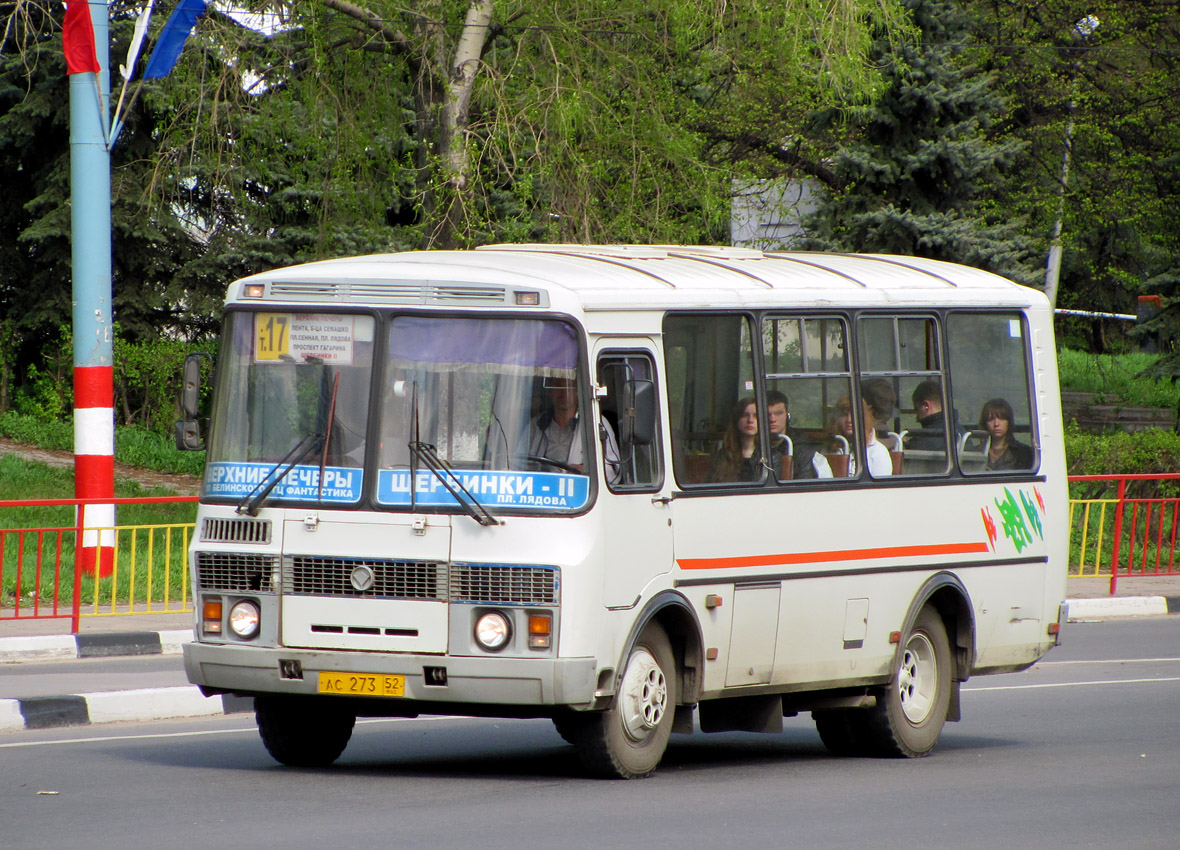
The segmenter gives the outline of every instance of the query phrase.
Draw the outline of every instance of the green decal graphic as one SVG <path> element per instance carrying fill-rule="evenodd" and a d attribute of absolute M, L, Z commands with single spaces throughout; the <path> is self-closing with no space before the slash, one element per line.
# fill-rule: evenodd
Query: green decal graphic
<path fill-rule="evenodd" d="M 1013 543 L 1018 553 L 1022 551 L 1024 547 L 1032 543 L 1032 536 L 1027 526 L 1019 504 L 1009 489 L 1004 487 L 1005 497 L 1002 501 L 998 499 L 994 500 L 1000 514 L 1000 523 L 1004 533 Z M 1038 534 L 1040 531 L 1039 518 L 1037 522 Z"/>
<path fill-rule="evenodd" d="M 1020 491 L 1020 499 L 1029 522 L 1039 538 L 1043 540 L 1043 530 L 1039 513 L 1036 504 L 1024 491 Z"/>

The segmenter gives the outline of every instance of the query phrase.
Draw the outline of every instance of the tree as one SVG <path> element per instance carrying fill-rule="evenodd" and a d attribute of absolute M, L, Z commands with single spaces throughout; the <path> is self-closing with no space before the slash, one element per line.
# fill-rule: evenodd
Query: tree
<path fill-rule="evenodd" d="M 1028 142 L 1028 153 L 1014 177 L 1013 205 L 1028 212 L 1031 232 L 1046 242 L 1060 216 L 1064 248 L 1058 305 L 1089 310 L 1134 313 L 1137 294 L 1162 293 L 1174 298 L 1180 259 L 1180 116 L 1174 106 L 1180 96 L 1180 6 L 1161 0 L 1093 0 L 1082 6 L 1061 0 L 1032 3 L 978 0 L 970 5 L 979 13 L 979 35 L 990 47 L 989 68 L 997 73 L 1014 105 L 1004 127 Z M 1127 322 L 1066 320 L 1058 325 L 1066 342 L 1097 351 L 1126 344 Z M 1157 321 L 1157 329 L 1167 326 L 1163 337 L 1175 340 L 1179 327 L 1171 309 Z M 1068 181 L 1063 183 L 1063 162 L 1068 148 Z"/>
<path fill-rule="evenodd" d="M 832 250 L 871 251 L 930 257 L 976 265 L 1029 284 L 1037 279 L 1036 262 L 1024 220 L 1004 203 L 1005 176 L 1021 155 L 1024 144 L 998 131 L 998 122 L 1006 113 L 1007 103 L 996 91 L 995 76 L 980 68 L 970 34 L 970 19 L 957 4 L 927 0 L 906 0 L 921 35 L 918 42 L 886 45 L 877 57 L 889 80 L 889 87 L 876 102 L 857 137 L 837 152 L 829 172 L 822 174 L 829 190 L 828 198 L 808 223 L 812 246 Z"/>

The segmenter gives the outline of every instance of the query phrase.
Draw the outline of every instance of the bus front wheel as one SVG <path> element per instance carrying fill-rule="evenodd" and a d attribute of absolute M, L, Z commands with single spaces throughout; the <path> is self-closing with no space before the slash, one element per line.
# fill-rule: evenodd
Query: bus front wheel
<path fill-rule="evenodd" d="M 325 699 L 310 697 L 270 695 L 255 697 L 256 720 L 263 744 L 272 757 L 281 764 L 298 767 L 325 767 L 333 763 L 341 754 L 349 742 L 355 722 L 356 716 Z"/>
<path fill-rule="evenodd" d="M 584 766 L 593 774 L 611 778 L 642 778 L 653 772 L 665 752 L 670 735 L 678 696 L 678 678 L 670 643 L 663 629 L 654 624 L 647 627 L 631 649 L 611 708 L 587 717 L 570 732 Z"/>
<path fill-rule="evenodd" d="M 920 612 L 902 645 L 894 678 L 875 708 L 870 710 L 868 728 L 875 748 L 881 755 L 897 757 L 919 757 L 927 755 L 936 744 L 946 719 L 950 700 L 951 671 L 949 642 L 944 624 L 935 610 L 927 606 Z"/>

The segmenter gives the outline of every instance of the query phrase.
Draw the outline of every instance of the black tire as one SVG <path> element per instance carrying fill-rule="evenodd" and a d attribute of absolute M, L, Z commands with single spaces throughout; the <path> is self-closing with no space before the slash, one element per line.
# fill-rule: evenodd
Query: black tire
<path fill-rule="evenodd" d="M 868 729 L 869 713 L 863 709 L 832 709 L 812 712 L 812 716 L 823 744 L 832 755 L 840 757 L 859 757 L 873 754 L 872 740 Z"/>
<path fill-rule="evenodd" d="M 565 711 L 553 716 L 552 721 L 557 733 L 569 744 L 576 745 L 580 731 L 587 723 L 587 714 L 570 711 Z"/>
<path fill-rule="evenodd" d="M 883 694 L 879 696 L 877 706 L 868 712 L 868 730 L 873 746 L 881 756 L 917 758 L 927 755 L 936 745 L 948 713 L 951 685 L 951 655 L 945 626 L 936 611 L 928 607 L 922 610 L 900 646 L 895 677 Z"/>
<path fill-rule="evenodd" d="M 333 763 L 342 753 L 349 742 L 356 719 L 354 714 L 334 703 L 331 698 L 271 695 L 255 697 L 256 720 L 263 744 L 274 759 L 285 765 L 297 767 L 325 767 Z"/>
<path fill-rule="evenodd" d="M 600 777 L 629 779 L 646 777 L 655 770 L 663 756 L 671 733 L 679 690 L 678 676 L 670 643 L 661 627 L 652 625 L 645 629 L 630 651 L 613 705 L 608 710 L 586 715 L 584 722 L 568 727 L 582 763 L 591 774 Z"/>

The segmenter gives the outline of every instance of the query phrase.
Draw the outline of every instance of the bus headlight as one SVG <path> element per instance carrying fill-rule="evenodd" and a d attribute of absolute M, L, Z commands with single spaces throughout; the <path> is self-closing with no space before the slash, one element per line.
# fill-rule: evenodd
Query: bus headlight
<path fill-rule="evenodd" d="M 242 639 L 248 639 L 253 637 L 258 633 L 260 624 L 260 610 L 258 604 L 250 600 L 242 600 L 233 605 L 229 613 L 229 626 L 234 635 Z"/>
<path fill-rule="evenodd" d="M 500 612 L 488 612 L 479 617 L 475 625 L 475 639 L 481 647 L 489 651 L 497 651 L 506 646 L 511 636 L 511 628 L 508 618 Z"/>

